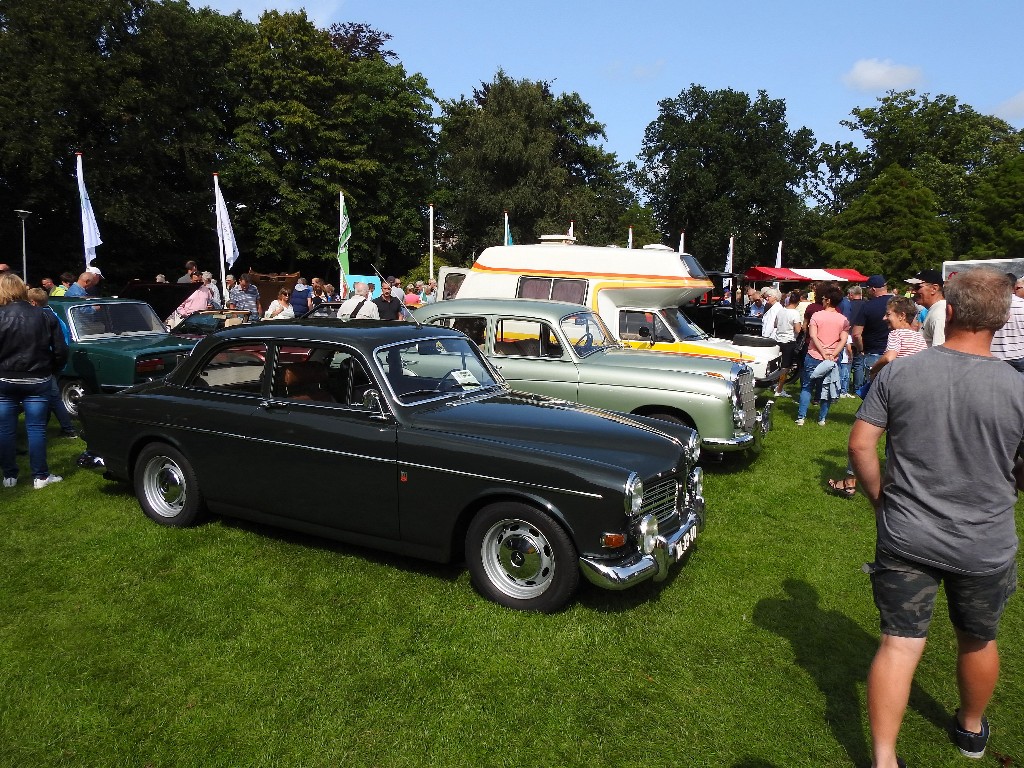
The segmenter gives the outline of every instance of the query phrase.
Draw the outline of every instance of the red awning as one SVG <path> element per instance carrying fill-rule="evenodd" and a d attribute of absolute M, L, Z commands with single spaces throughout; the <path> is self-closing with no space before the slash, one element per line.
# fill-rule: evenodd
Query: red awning
<path fill-rule="evenodd" d="M 752 267 L 743 275 L 746 279 L 754 281 L 790 281 L 807 282 L 825 280 L 834 280 L 842 282 L 866 282 L 869 278 L 854 269 L 824 269 L 796 268 Z"/>

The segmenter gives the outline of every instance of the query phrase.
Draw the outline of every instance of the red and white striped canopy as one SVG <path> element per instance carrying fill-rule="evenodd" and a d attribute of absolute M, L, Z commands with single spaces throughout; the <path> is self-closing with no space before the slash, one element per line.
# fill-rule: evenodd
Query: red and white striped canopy
<path fill-rule="evenodd" d="M 743 275 L 746 279 L 754 281 L 798 281 L 802 282 L 825 281 L 850 282 L 866 282 L 869 278 L 854 269 L 829 269 L 752 267 Z"/>

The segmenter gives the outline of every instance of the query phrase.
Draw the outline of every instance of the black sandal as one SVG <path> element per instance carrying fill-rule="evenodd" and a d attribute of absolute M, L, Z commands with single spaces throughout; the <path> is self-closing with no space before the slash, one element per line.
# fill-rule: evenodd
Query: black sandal
<path fill-rule="evenodd" d="M 847 499 L 853 499 L 856 493 L 856 486 L 846 486 L 846 479 L 842 480 L 829 479 L 827 482 L 828 491 L 832 494 Z"/>

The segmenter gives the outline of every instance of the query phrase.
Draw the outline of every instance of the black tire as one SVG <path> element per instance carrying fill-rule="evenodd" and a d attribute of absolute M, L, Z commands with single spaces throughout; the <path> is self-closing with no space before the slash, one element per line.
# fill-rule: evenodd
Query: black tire
<path fill-rule="evenodd" d="M 563 608 L 575 591 L 579 582 L 579 564 L 577 551 L 565 530 L 549 516 L 525 504 L 505 502 L 489 506 L 477 514 L 467 530 L 465 550 L 468 568 L 474 585 L 483 596 L 501 605 L 521 610 L 551 613 Z"/>
<path fill-rule="evenodd" d="M 734 345 L 738 346 L 755 347 L 766 347 L 777 346 L 778 342 L 769 338 L 747 334 L 736 334 L 732 340 Z"/>
<path fill-rule="evenodd" d="M 60 397 L 64 406 L 72 417 L 77 417 L 79 414 L 79 404 L 82 398 L 90 392 L 87 386 L 80 379 L 66 378 L 59 379 L 59 391 Z"/>
<path fill-rule="evenodd" d="M 174 527 L 187 527 L 195 524 L 201 519 L 205 508 L 197 477 L 189 462 L 179 451 L 164 443 L 151 443 L 141 451 L 135 463 L 134 478 L 135 493 L 142 509 L 149 518 L 162 525 Z"/>

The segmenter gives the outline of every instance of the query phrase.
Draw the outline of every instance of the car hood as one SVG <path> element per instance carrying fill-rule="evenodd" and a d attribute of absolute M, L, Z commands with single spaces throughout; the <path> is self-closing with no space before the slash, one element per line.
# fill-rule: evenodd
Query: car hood
<path fill-rule="evenodd" d="M 415 414 L 412 420 L 415 427 L 500 443 L 534 453 L 543 452 L 558 456 L 577 457 L 636 472 L 645 477 L 674 471 L 683 461 L 685 442 L 689 434 L 688 428 L 667 424 L 658 428 L 625 415 L 547 397 L 515 392 L 493 397 L 452 403 Z"/>
<path fill-rule="evenodd" d="M 722 358 L 675 354 L 635 348 L 610 348 L 590 355 L 583 360 L 584 366 L 593 364 L 627 368 L 639 371 L 644 368 L 662 371 L 707 374 L 728 380 L 732 378 L 735 362 Z"/>

